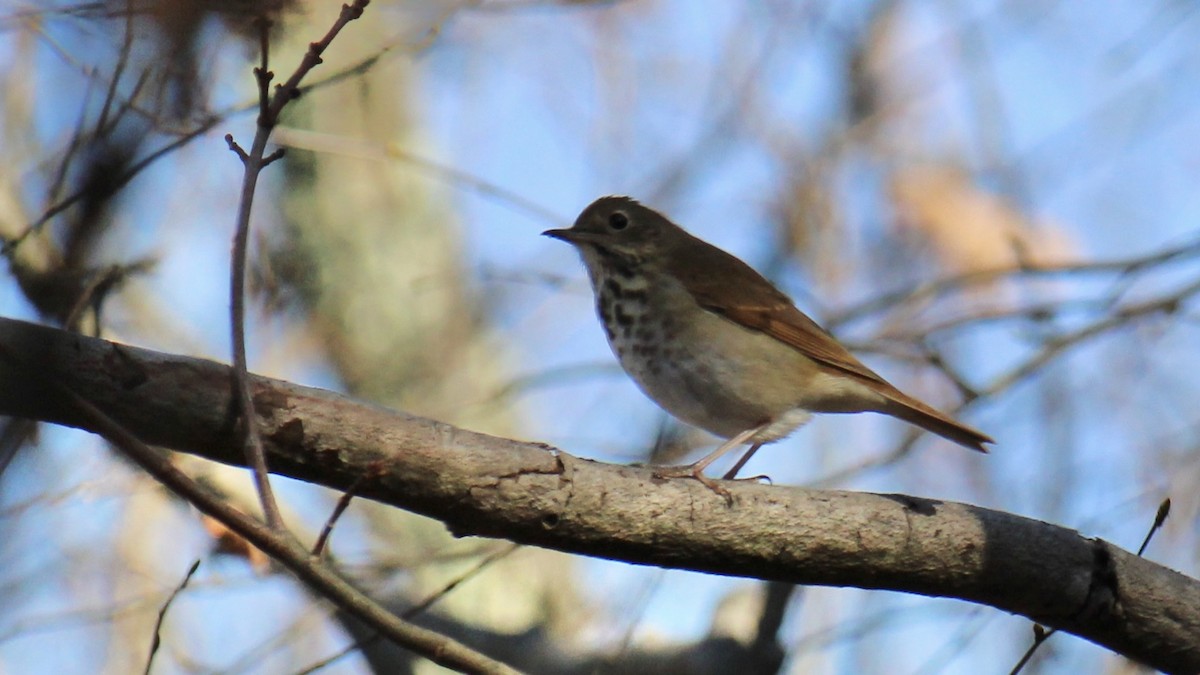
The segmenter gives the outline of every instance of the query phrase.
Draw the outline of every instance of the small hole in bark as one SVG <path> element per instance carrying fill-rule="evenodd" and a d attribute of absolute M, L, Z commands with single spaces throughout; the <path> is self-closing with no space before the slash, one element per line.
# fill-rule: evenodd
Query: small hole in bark
<path fill-rule="evenodd" d="M 558 514 L 552 514 L 548 514 L 542 517 L 542 523 L 545 528 L 549 529 L 553 529 L 559 524 L 560 518 Z"/>

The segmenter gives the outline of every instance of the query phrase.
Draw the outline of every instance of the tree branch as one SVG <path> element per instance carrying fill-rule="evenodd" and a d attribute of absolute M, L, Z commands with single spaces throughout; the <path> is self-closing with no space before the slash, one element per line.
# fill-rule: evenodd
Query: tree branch
<path fill-rule="evenodd" d="M 1107 543 L 1058 526 L 969 505 L 906 496 L 811 490 L 741 483 L 731 484 L 732 507 L 693 480 L 654 480 L 649 469 L 608 465 L 580 459 L 542 445 L 493 437 L 360 402 L 329 392 L 253 375 L 251 385 L 260 430 L 274 472 L 343 490 L 361 479 L 356 494 L 439 519 L 456 534 L 497 537 L 558 550 L 637 563 L 796 583 L 893 590 L 983 603 L 1074 634 L 1167 672 L 1200 671 L 1200 582 Z M 243 463 L 228 386 L 230 368 L 213 362 L 159 353 L 0 318 L 0 349 L 24 361 L 19 371 L 0 360 L 0 413 L 95 430 L 73 405 L 43 381 L 21 376 L 31 368 L 67 385 L 146 442 L 237 465 Z"/>

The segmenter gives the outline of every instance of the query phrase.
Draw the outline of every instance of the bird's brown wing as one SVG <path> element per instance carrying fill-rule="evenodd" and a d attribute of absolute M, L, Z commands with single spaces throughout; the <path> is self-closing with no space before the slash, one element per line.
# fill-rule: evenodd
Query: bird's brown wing
<path fill-rule="evenodd" d="M 791 300 L 757 272 L 735 257 L 702 241 L 693 239 L 681 252 L 686 254 L 667 258 L 674 264 L 671 271 L 691 294 L 700 306 L 747 328 L 762 332 L 794 348 L 823 366 L 854 376 L 874 385 L 894 389 L 884 379 L 859 361 L 830 334 L 794 306 Z M 711 269 L 737 269 L 733 279 L 715 279 Z"/>
<path fill-rule="evenodd" d="M 915 398 L 903 393 L 859 361 L 830 334 L 794 306 L 789 298 L 758 273 L 737 258 L 688 235 L 690 241 L 679 247 L 681 255 L 669 256 L 670 271 L 678 278 L 700 306 L 747 328 L 762 332 L 796 349 L 822 366 L 855 377 L 885 397 L 889 403 L 880 411 L 903 419 L 979 452 L 988 452 L 983 444 L 995 442 L 989 436 L 959 422 Z M 718 268 L 736 270 L 731 278 L 715 279 L 711 271 Z"/>

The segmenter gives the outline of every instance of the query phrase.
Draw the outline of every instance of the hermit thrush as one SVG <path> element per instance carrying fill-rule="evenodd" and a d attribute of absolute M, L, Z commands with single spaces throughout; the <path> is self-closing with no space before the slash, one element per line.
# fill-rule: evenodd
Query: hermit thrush
<path fill-rule="evenodd" d="M 761 445 L 781 439 L 808 421 L 812 413 L 876 412 L 894 416 L 974 450 L 986 452 L 983 444 L 994 440 L 900 391 L 851 355 L 836 339 L 796 308 L 790 299 L 741 260 L 689 234 L 659 213 L 627 197 L 608 196 L 587 206 L 572 227 L 542 233 L 575 245 L 587 269 L 604 329 L 620 364 L 647 395 L 675 417 L 729 440 L 694 465 L 658 471 L 661 476 L 691 476 L 728 498 L 728 492 L 702 475 L 706 466 L 740 445 L 750 443 L 750 449 L 725 477 L 730 480 Z"/>

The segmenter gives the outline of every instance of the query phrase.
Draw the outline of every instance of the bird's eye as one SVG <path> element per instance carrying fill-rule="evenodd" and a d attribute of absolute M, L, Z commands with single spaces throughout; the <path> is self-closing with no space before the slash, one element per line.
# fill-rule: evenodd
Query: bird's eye
<path fill-rule="evenodd" d="M 608 223 L 611 228 L 615 230 L 622 230 L 626 228 L 629 222 L 628 217 L 625 213 L 618 211 L 613 213 L 609 216 Z"/>

